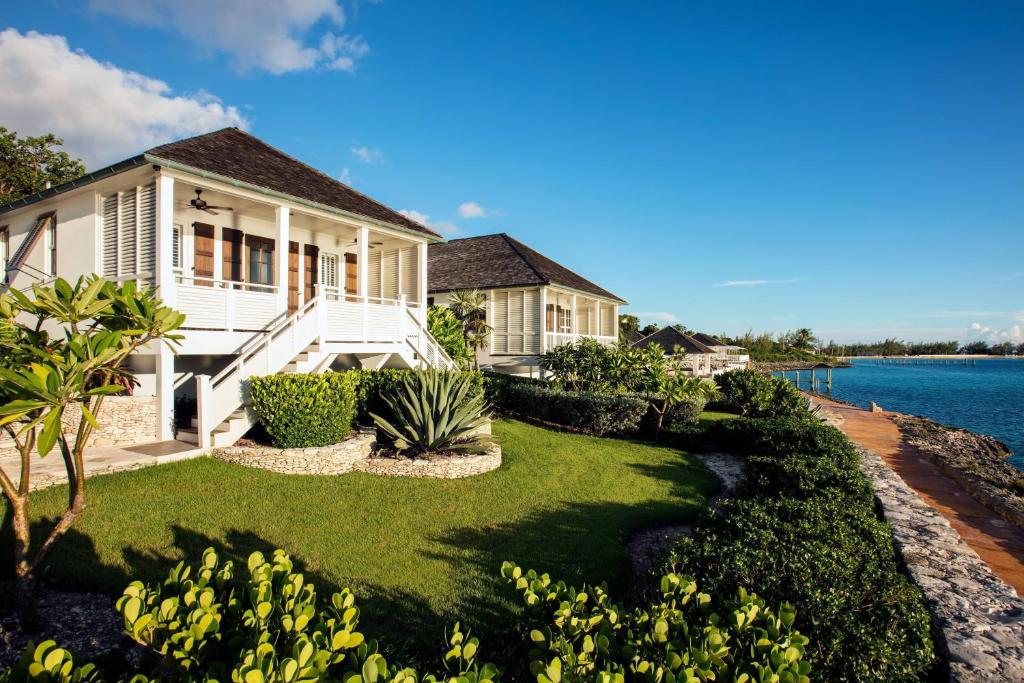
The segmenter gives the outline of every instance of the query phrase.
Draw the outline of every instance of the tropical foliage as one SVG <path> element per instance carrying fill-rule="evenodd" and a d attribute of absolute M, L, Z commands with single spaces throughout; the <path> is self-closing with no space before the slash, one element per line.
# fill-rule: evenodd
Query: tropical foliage
<path fill-rule="evenodd" d="M 356 389 L 359 378 L 357 374 L 329 372 L 316 374 L 279 374 L 252 378 L 249 383 L 252 408 L 260 423 L 275 446 L 285 448 L 325 446 L 340 442 L 349 434 L 356 414 Z"/>
<path fill-rule="evenodd" d="M 71 284 L 59 278 L 51 286 L 33 285 L 32 297 L 13 289 L 0 297 L 0 424 L 14 443 L 22 461 L 18 483 L 0 468 L 0 486 L 11 508 L 15 571 L 21 594 L 26 600 L 31 580 L 54 545 L 85 510 L 84 450 L 101 417 L 104 397 L 122 392 L 134 379 L 124 362 L 131 353 L 152 342 L 176 343 L 181 337 L 173 332 L 183 324 L 185 316 L 164 305 L 152 289 L 138 289 L 132 281 L 118 285 L 94 276 Z M 63 459 L 69 485 L 66 509 L 33 555 L 30 551 L 29 498 L 32 454 L 46 458 L 55 448 Z"/>
<path fill-rule="evenodd" d="M 524 382 L 512 382 L 504 385 L 498 395 L 498 406 L 507 413 L 535 421 L 563 427 L 569 430 L 602 436 L 607 434 L 634 435 L 648 409 L 647 400 L 631 395 L 588 392 L 569 392 L 553 387 Z"/>
<path fill-rule="evenodd" d="M 529 652 L 530 671 L 539 683 L 563 681 L 661 681 L 667 682 L 734 681 L 788 681 L 794 683 L 810 683 L 811 666 L 803 657 L 809 640 L 792 627 L 796 616 L 792 607 L 785 602 L 775 611 L 763 599 L 740 588 L 729 608 L 713 604 L 711 595 L 700 592 L 694 580 L 670 572 L 661 577 L 657 594 L 633 610 L 613 603 L 605 585 L 574 587 L 507 562 L 502 566 L 502 576 L 519 594 L 525 608 L 532 647 Z"/>
<path fill-rule="evenodd" d="M 465 366 L 471 359 L 470 350 L 463 332 L 462 322 L 450 308 L 442 306 L 430 306 L 427 311 L 427 319 L 429 332 L 450 357 L 461 366 Z"/>
<path fill-rule="evenodd" d="M 0 207 L 21 197 L 41 191 L 50 185 L 59 185 L 84 175 L 86 170 L 80 159 L 75 159 L 61 149 L 63 141 L 52 134 L 18 137 L 17 133 L 0 126 Z"/>
<path fill-rule="evenodd" d="M 462 334 L 466 345 L 472 356 L 474 367 L 477 367 L 476 355 L 477 351 L 486 345 L 487 335 L 491 332 L 491 328 L 486 321 L 486 297 L 484 293 L 475 289 L 453 291 L 449 296 L 449 307 L 461 323 Z"/>
<path fill-rule="evenodd" d="M 721 397 L 725 403 L 742 415 L 752 417 L 780 417 L 802 415 L 808 412 L 807 401 L 795 386 L 783 379 L 775 377 L 750 369 L 738 369 L 719 375 L 716 379 Z"/>
<path fill-rule="evenodd" d="M 477 432 L 487 421 L 483 396 L 477 391 L 471 378 L 457 373 L 445 372 L 430 369 L 412 373 L 406 376 L 398 390 L 380 396 L 390 410 L 390 419 L 371 412 L 374 422 L 399 451 L 410 451 L 415 453 L 449 451 L 482 452 L 486 445 Z"/>

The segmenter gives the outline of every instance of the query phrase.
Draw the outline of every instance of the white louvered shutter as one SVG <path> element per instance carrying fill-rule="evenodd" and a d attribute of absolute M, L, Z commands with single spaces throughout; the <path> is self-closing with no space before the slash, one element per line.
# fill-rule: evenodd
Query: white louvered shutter
<path fill-rule="evenodd" d="M 400 292 L 410 301 L 417 301 L 418 267 L 417 251 L 415 247 L 406 248 L 401 251 L 401 273 Z"/>
<path fill-rule="evenodd" d="M 392 299 L 399 299 L 398 249 L 385 251 L 382 255 L 383 264 L 382 297 Z"/>
<path fill-rule="evenodd" d="M 517 291 L 509 292 L 509 300 L 508 307 L 509 323 L 508 321 L 509 330 L 508 349 L 509 353 L 523 353 L 523 329 L 524 325 L 523 294 L 523 290 Z"/>
<path fill-rule="evenodd" d="M 320 257 L 320 280 L 321 284 L 327 287 L 338 287 L 338 255 L 334 254 L 321 252 Z"/>
<path fill-rule="evenodd" d="M 119 250 L 119 270 L 121 275 L 127 275 L 137 273 L 137 196 L 135 190 L 120 193 Z"/>
<path fill-rule="evenodd" d="M 102 273 L 104 277 L 113 278 L 118 276 L 118 198 L 116 194 L 103 198 L 103 256 Z"/>
<path fill-rule="evenodd" d="M 156 197 L 155 184 L 151 184 L 141 188 L 139 198 L 139 233 L 138 237 L 139 269 L 139 273 L 147 273 L 146 279 L 155 281 L 156 271 Z"/>
<path fill-rule="evenodd" d="M 493 329 L 493 334 L 492 353 L 499 354 L 508 353 L 508 308 L 508 291 L 495 291 L 493 294 L 493 316 L 494 320 L 490 323 Z"/>
<path fill-rule="evenodd" d="M 172 267 L 177 268 L 181 267 L 181 242 L 182 226 L 179 224 L 174 224 L 172 228 Z"/>
<path fill-rule="evenodd" d="M 524 353 L 539 353 L 540 349 L 540 335 L 539 337 L 540 323 L 539 296 L 538 290 L 528 290 L 523 292 L 523 304 L 524 308 L 523 315 L 524 325 L 523 329 L 524 335 Z"/>
<path fill-rule="evenodd" d="M 377 251 L 370 254 L 368 260 L 368 297 L 381 297 L 381 267 L 382 257 L 381 252 Z"/>

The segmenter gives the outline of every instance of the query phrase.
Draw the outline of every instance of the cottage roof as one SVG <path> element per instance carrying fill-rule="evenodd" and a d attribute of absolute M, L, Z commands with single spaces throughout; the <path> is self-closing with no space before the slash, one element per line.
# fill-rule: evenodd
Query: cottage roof
<path fill-rule="evenodd" d="M 430 245 L 428 253 L 428 291 L 443 292 L 464 289 L 490 289 L 508 287 L 545 285 L 558 285 L 625 304 L 623 299 L 504 233 L 457 239 L 443 243 Z"/>

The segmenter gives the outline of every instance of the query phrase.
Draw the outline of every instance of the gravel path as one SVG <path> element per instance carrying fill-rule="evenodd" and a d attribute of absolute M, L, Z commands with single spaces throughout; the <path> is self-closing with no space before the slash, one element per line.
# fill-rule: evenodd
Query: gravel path
<path fill-rule="evenodd" d="M 646 577 L 665 557 L 676 540 L 692 533 L 692 524 L 679 524 L 654 527 L 633 534 L 627 543 L 627 549 L 635 577 Z M 742 481 L 745 468 L 745 459 L 740 456 L 722 453 L 708 453 L 695 455 L 720 479 L 722 484 L 720 492 L 708 500 L 708 505 L 713 508 L 718 500 L 734 496 L 738 484 Z"/>
<path fill-rule="evenodd" d="M 59 646 L 71 650 L 78 660 L 97 656 L 113 650 L 122 643 L 122 623 L 120 615 L 114 609 L 115 598 L 101 594 L 53 591 L 40 588 L 39 597 L 39 614 L 41 625 L 39 633 L 26 635 L 13 612 L 0 614 L 0 667 L 8 666 L 20 657 L 27 643 L 32 640 L 37 643 L 49 639 L 54 640 Z"/>

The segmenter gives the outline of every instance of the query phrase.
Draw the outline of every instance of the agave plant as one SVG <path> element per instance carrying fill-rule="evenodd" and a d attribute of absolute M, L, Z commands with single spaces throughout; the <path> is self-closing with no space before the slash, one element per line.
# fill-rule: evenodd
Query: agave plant
<path fill-rule="evenodd" d="M 401 451 L 429 452 L 444 451 L 482 452 L 487 444 L 474 431 L 486 423 L 484 397 L 479 394 L 470 394 L 472 382 L 468 376 L 434 370 L 427 370 L 410 374 L 398 389 L 381 397 L 395 417 L 390 421 L 374 413 L 370 414 L 377 426 L 393 441 L 395 448 Z"/>

